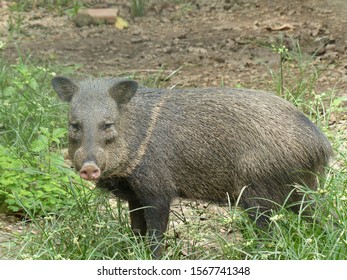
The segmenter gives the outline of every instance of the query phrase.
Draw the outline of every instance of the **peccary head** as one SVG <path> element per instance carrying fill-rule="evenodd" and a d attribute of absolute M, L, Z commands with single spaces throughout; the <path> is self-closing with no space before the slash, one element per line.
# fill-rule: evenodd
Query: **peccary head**
<path fill-rule="evenodd" d="M 122 153 L 118 151 L 123 147 L 122 139 L 118 136 L 121 129 L 121 120 L 120 116 L 124 107 L 131 100 L 137 89 L 137 82 L 130 80 L 108 79 L 101 79 L 97 82 L 85 81 L 78 83 L 71 80 L 65 77 L 55 77 L 52 81 L 53 88 L 61 99 L 70 103 L 69 122 L 69 155 L 73 163 L 75 168 L 83 179 L 90 180 L 95 180 L 99 178 L 103 172 L 110 171 L 120 164 Z"/>

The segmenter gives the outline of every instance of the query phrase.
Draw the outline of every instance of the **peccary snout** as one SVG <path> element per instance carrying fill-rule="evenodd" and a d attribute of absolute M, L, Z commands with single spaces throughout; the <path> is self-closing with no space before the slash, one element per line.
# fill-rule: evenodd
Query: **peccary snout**
<path fill-rule="evenodd" d="M 86 162 L 82 167 L 80 171 L 80 177 L 86 180 L 96 180 L 100 177 L 101 173 L 100 168 L 93 162 Z"/>

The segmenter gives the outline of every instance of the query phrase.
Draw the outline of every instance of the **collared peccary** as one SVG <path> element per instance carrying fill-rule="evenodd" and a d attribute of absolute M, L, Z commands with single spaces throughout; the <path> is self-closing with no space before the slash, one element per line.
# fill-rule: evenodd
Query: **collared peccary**
<path fill-rule="evenodd" d="M 262 213 L 274 208 L 274 204 L 293 203 L 302 199 L 300 193 L 293 191 L 293 184 L 304 184 L 312 189 L 316 188 L 316 174 L 322 174 L 332 153 L 331 145 L 321 131 L 290 103 L 271 94 L 248 90 L 221 88 L 174 90 L 139 88 L 135 81 L 109 78 L 88 80 L 77 82 L 64 77 L 54 77 L 51 84 L 62 100 L 70 102 L 69 125 L 69 155 L 81 177 L 87 180 L 96 180 L 97 186 L 111 190 L 118 196 L 127 200 L 129 204 L 132 229 L 143 235 L 150 234 L 154 240 L 159 241 L 167 227 L 171 200 L 177 197 L 206 200 L 216 202 L 235 201 L 243 190 L 239 200 L 239 205 L 246 209 L 251 208 Z M 160 248 L 152 248 L 155 256 L 160 255 Z M 298 211 L 298 207 L 293 206 L 293 211 Z"/>

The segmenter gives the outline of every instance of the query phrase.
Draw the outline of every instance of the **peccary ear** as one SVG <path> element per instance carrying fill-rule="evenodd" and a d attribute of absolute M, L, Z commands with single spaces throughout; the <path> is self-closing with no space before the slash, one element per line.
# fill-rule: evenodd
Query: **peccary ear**
<path fill-rule="evenodd" d="M 136 81 L 132 80 L 121 80 L 123 81 L 118 81 L 113 84 L 109 90 L 109 93 L 114 100 L 119 104 L 125 104 L 129 102 L 134 95 L 138 87 L 138 83 Z"/>
<path fill-rule="evenodd" d="M 78 90 L 79 89 L 77 85 L 70 79 L 65 77 L 59 76 L 52 78 L 52 85 L 54 89 L 58 95 L 63 101 L 70 102 L 73 96 Z"/>

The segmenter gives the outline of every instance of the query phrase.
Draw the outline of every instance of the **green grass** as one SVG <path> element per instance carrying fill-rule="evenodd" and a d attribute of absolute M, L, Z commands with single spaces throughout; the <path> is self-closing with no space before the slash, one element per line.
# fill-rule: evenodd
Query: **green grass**
<path fill-rule="evenodd" d="M 30 224 L 26 227 L 29 232 L 17 238 L 19 252 L 13 257 L 20 259 L 48 259 L 52 260 L 67 259 L 137 259 L 149 255 L 149 251 L 144 242 L 139 242 L 132 233 L 128 225 L 128 217 L 125 209 L 119 203 L 119 207 L 113 208 L 110 205 L 104 194 L 100 193 L 96 195 L 93 193 L 78 193 L 76 200 L 76 204 L 58 213 L 53 213 L 42 218 L 34 217 L 30 220 Z M 38 231 L 38 234 L 30 233 L 30 230 Z"/>
<path fill-rule="evenodd" d="M 347 259 L 346 231 L 347 221 L 345 211 L 340 211 L 346 208 L 346 193 L 342 194 L 337 187 L 346 184 L 346 175 L 341 173 L 336 176 L 329 178 L 318 192 L 306 191 L 312 200 L 316 202 L 317 206 L 312 219 L 305 219 L 302 214 L 296 215 L 284 209 L 274 212 L 270 218 L 271 223 L 268 230 L 262 230 L 256 227 L 242 210 L 226 207 L 214 213 L 206 205 L 199 203 L 191 203 L 185 206 L 185 212 L 180 213 L 180 219 L 172 215 L 169 231 L 164 242 L 165 249 L 163 259 L 259 259 L 263 260 L 300 259 Z M 58 213 L 52 213 L 43 217 L 32 217 L 31 222 L 26 224 L 27 233 L 17 237 L 15 241 L 15 253 L 9 252 L 7 256 L 14 259 L 146 259 L 151 259 L 150 253 L 145 240 L 138 239 L 132 233 L 129 226 L 129 220 L 127 208 L 123 203 L 114 201 L 110 202 L 106 194 L 80 193 L 76 197 L 76 204 Z M 337 212 L 338 217 L 334 218 Z"/>
<path fill-rule="evenodd" d="M 136 238 L 130 230 L 128 209 L 125 203 L 114 199 L 110 200 L 110 195 L 84 186 L 71 169 L 63 164 L 62 151 L 66 146 L 66 105 L 60 103 L 51 89 L 50 81 L 55 72 L 69 74 L 77 69 L 64 69 L 56 65 L 38 65 L 26 59 L 11 65 L 2 60 L 0 78 L 0 172 L 0 200 L 3 205 L 2 211 L 21 213 L 25 218 L 23 222 L 24 233 L 13 237 L 10 248 L 1 249 L 1 258 L 14 259 L 151 259 L 147 238 Z M 184 207 L 173 210 L 168 231 L 164 242 L 164 259 L 347 259 L 347 221 L 345 209 L 347 205 L 346 138 L 344 131 L 329 126 L 331 115 L 340 112 L 342 101 L 333 90 L 321 93 L 316 93 L 317 73 L 310 63 L 303 58 L 293 61 L 300 71 L 293 73 L 288 70 L 290 61 L 283 61 L 280 80 L 273 70 L 274 81 L 272 86 L 302 110 L 325 131 L 334 146 L 335 156 L 327 177 L 322 179 L 317 191 L 302 189 L 309 201 L 317 205 L 309 220 L 301 212 L 298 216 L 283 208 L 271 213 L 269 229 L 258 229 L 242 210 L 231 206 L 218 207 L 200 202 L 181 202 Z M 170 76 L 162 68 L 157 74 L 148 76 L 143 82 L 157 87 Z M 298 49 L 286 55 L 301 57 Z"/>
<path fill-rule="evenodd" d="M 131 12 L 134 17 L 140 17 L 145 15 L 146 11 L 146 6 L 148 1 L 146 0 L 131 0 Z"/>

